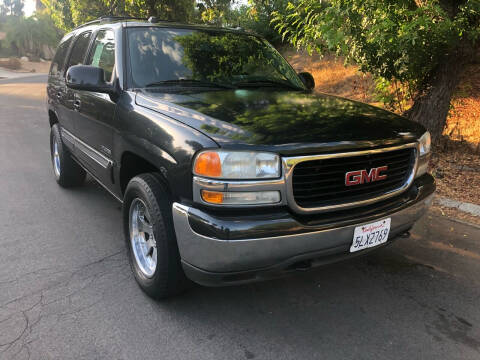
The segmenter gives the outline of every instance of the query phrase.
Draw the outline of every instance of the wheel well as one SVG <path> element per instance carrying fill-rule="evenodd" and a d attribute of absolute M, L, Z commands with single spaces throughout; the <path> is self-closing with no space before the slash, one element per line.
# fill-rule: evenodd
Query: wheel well
<path fill-rule="evenodd" d="M 58 123 L 58 119 L 55 113 L 51 110 L 48 111 L 49 119 L 50 126 L 51 128 L 54 124 Z"/>
<path fill-rule="evenodd" d="M 140 174 L 145 173 L 160 173 L 159 169 L 155 166 L 143 158 L 135 154 L 130 152 L 125 152 L 122 156 L 120 171 L 120 184 L 122 195 L 124 194 L 127 186 L 130 180 L 134 177 Z"/>

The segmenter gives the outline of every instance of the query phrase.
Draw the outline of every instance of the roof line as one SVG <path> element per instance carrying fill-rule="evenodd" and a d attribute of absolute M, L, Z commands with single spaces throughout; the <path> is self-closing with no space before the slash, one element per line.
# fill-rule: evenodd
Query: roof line
<path fill-rule="evenodd" d="M 76 27 L 71 31 L 73 31 L 86 26 L 94 24 L 104 22 L 102 21 L 122 20 L 147 20 L 146 18 L 140 17 L 119 16 L 102 16 L 96 19 L 85 23 Z"/>

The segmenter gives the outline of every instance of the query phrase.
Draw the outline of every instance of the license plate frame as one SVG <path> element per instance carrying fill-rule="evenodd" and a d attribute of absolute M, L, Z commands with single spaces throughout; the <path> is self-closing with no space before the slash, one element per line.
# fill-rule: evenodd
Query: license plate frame
<path fill-rule="evenodd" d="M 364 250 L 370 248 L 378 246 L 387 242 L 390 233 L 391 223 L 391 218 L 385 218 L 375 222 L 369 223 L 355 227 L 353 237 L 352 243 L 350 249 L 350 253 Z"/>

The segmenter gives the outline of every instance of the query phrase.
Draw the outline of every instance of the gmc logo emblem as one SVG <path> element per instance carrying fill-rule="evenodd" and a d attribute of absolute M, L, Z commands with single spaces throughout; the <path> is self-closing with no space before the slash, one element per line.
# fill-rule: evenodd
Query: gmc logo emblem
<path fill-rule="evenodd" d="M 380 174 L 383 172 L 388 170 L 388 166 L 381 166 L 383 167 L 374 168 L 370 169 L 370 172 L 367 172 L 367 170 L 360 170 L 347 172 L 345 175 L 345 186 L 351 186 L 356 185 L 373 182 L 383 180 L 387 178 L 387 174 Z"/>

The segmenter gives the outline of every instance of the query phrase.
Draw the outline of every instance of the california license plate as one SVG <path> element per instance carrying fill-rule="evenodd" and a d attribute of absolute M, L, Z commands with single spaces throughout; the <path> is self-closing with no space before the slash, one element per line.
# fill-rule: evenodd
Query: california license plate
<path fill-rule="evenodd" d="M 357 226 L 354 231 L 353 241 L 350 248 L 350 252 L 354 252 L 377 246 L 386 242 L 390 231 L 391 218 L 387 218 L 379 221 L 368 224 Z"/>

